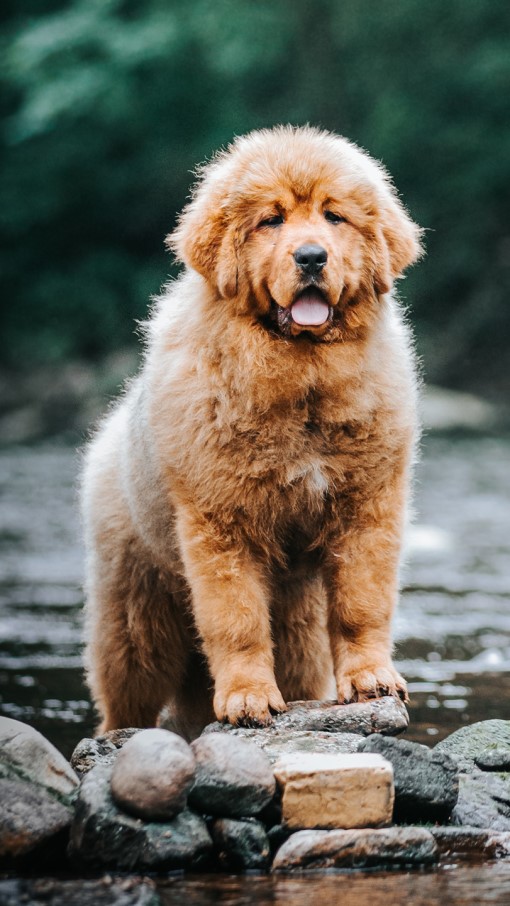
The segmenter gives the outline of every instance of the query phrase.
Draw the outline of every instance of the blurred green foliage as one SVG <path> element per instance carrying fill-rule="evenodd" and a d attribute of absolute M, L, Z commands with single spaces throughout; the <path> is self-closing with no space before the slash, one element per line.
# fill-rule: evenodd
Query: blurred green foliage
<path fill-rule="evenodd" d="M 427 257 L 400 287 L 410 305 L 429 375 L 436 380 L 465 381 L 482 366 L 498 381 L 510 366 L 510 219 L 510 127 L 510 7 L 506 0 L 314 0 L 10 0 L 3 0 L 1 51 L 2 166 L 0 184 L 2 359 L 13 366 L 81 357 L 96 358 L 133 340 L 134 319 L 145 316 L 149 294 L 156 293 L 173 266 L 161 243 L 187 196 L 192 167 L 239 133 L 280 122 L 312 122 L 353 138 L 388 166 L 414 218 L 427 228 Z"/>

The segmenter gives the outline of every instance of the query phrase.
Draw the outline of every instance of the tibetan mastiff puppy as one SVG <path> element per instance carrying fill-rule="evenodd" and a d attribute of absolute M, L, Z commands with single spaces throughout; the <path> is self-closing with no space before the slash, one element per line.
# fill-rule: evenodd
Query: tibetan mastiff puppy
<path fill-rule="evenodd" d="M 182 275 L 165 289 L 146 326 L 146 354 L 141 372 L 102 425 L 87 451 L 82 492 L 87 546 L 88 678 L 104 731 L 126 726 L 151 727 L 165 707 L 174 728 L 191 738 L 211 719 L 246 725 L 265 725 L 292 700 L 336 696 L 339 702 L 361 701 L 388 694 L 406 699 L 406 684 L 392 664 L 391 621 L 397 599 L 399 561 L 416 435 L 416 374 L 409 332 L 391 286 L 420 253 L 420 231 L 407 214 L 382 166 L 347 140 L 316 128 L 279 127 L 242 136 L 200 170 L 197 186 L 167 244 L 185 266 Z"/>

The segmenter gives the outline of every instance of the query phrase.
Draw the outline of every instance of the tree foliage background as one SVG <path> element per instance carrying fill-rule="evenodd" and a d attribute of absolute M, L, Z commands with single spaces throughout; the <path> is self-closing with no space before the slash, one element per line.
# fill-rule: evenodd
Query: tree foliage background
<path fill-rule="evenodd" d="M 144 317 L 150 294 L 157 291 L 173 267 L 162 243 L 187 195 L 193 166 L 239 133 L 280 122 L 314 123 L 351 137 L 387 165 L 414 218 L 426 228 L 427 257 L 400 287 L 411 309 L 428 377 L 441 382 L 474 385 L 483 373 L 484 384 L 502 388 L 510 367 L 510 182 L 508 175 L 510 156 L 510 6 L 502 0 L 260 0 L 3 0 L 1 51 L 2 166 L 0 175 L 2 360 L 13 369 L 73 358 L 100 359 L 107 351 L 134 342 L 134 319 Z"/>

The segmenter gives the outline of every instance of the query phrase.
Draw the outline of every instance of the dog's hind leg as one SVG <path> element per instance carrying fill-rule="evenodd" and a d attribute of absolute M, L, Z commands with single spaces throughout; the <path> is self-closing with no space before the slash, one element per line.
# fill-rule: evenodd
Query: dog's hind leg
<path fill-rule="evenodd" d="M 88 679 L 94 700 L 102 718 L 100 732 L 128 726 L 143 727 L 155 726 L 161 707 L 169 701 L 181 685 L 191 641 L 185 622 L 185 616 L 179 610 L 171 590 L 156 568 L 147 566 L 133 555 L 134 541 L 125 546 L 122 554 L 101 563 L 96 562 L 90 580 L 87 607 L 88 641 L 86 655 Z"/>

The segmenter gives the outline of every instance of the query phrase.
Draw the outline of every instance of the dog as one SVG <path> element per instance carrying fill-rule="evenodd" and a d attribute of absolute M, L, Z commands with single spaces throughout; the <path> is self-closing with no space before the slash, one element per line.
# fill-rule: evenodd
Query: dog
<path fill-rule="evenodd" d="M 398 572 L 417 434 L 416 398 L 418 385 L 412 338 L 391 285 L 421 255 L 420 228 L 411 221 L 383 167 L 345 138 L 311 127 L 278 127 L 241 136 L 200 170 L 197 185 L 167 243 L 185 269 L 164 291 L 145 326 L 146 352 L 141 372 L 105 420 L 86 451 L 82 497 L 87 551 L 87 672 L 92 695 L 102 719 L 101 729 L 155 726 L 162 709 L 179 733 L 193 739 L 213 717 L 237 725 L 265 726 L 293 700 L 324 699 L 335 685 L 338 702 L 362 701 L 388 694 L 407 699 L 406 684 L 392 664 L 391 622 L 398 595 Z"/>

